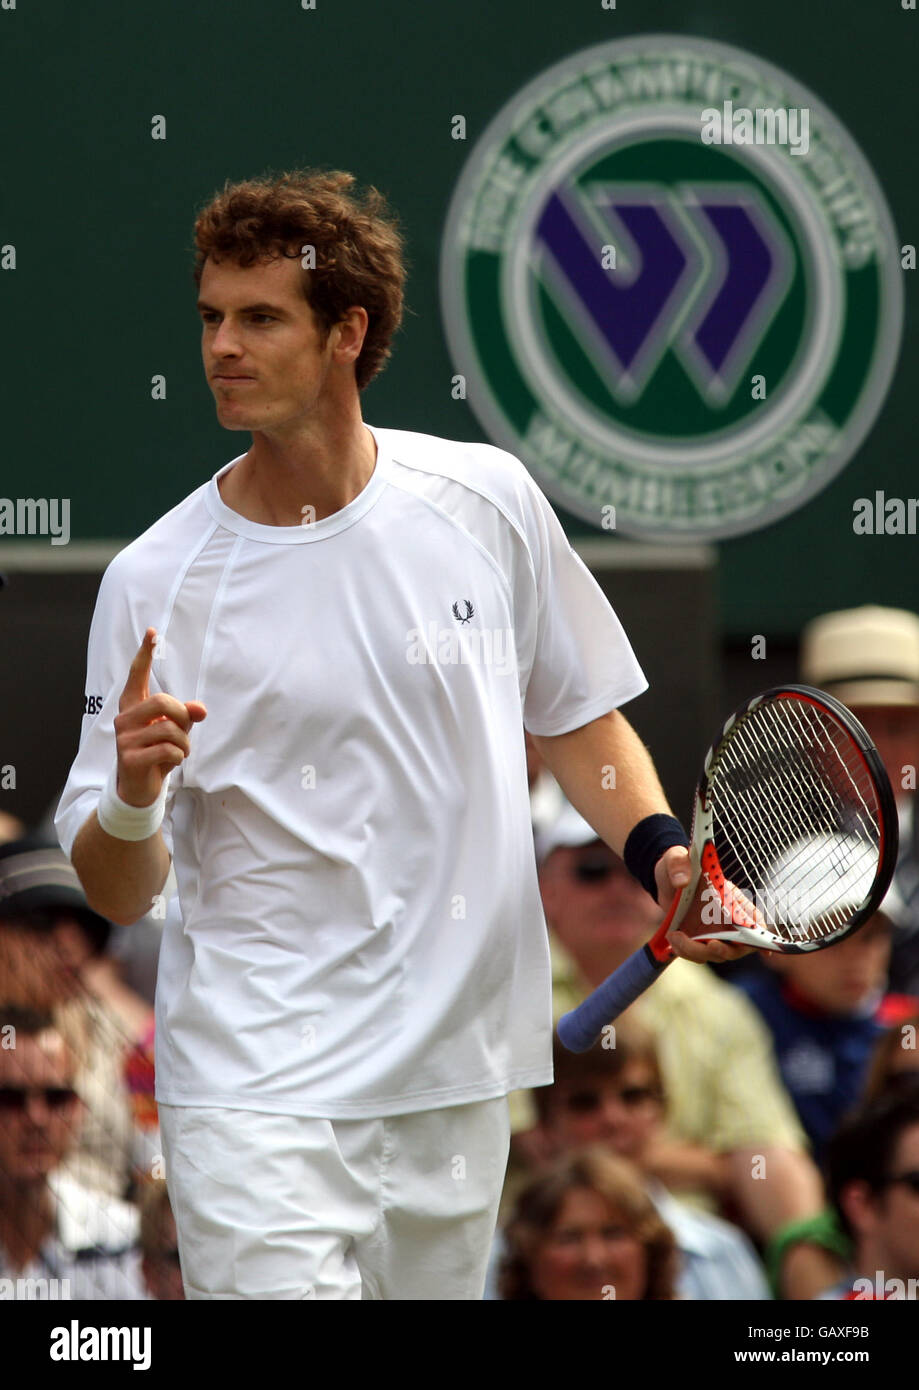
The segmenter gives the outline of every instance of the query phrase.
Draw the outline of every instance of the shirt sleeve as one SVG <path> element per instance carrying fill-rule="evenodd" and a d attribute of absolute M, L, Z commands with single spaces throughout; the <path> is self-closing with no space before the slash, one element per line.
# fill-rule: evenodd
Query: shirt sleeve
<path fill-rule="evenodd" d="M 55 830 L 62 848 L 69 859 L 78 832 L 98 805 L 102 791 L 116 762 L 115 716 L 131 663 L 139 647 L 148 623 L 138 626 L 124 581 L 123 571 L 116 558 L 103 573 L 90 628 L 87 656 L 86 696 L 78 749 L 54 817 Z M 173 852 L 169 815 L 175 790 L 172 779 L 162 831 L 170 856 Z M 159 687 L 152 672 L 149 691 L 156 693 Z"/>
<path fill-rule="evenodd" d="M 516 594 L 516 617 L 519 631 L 529 634 L 532 659 L 523 704 L 525 729 L 538 736 L 552 736 L 572 731 L 634 698 L 649 687 L 617 616 L 596 580 L 572 547 L 547 498 L 521 464 L 522 521 L 531 565 Z"/>
<path fill-rule="evenodd" d="M 721 1008 L 724 1031 L 721 1057 L 730 1061 L 718 1069 L 719 1119 L 710 1138 L 710 1147 L 722 1152 L 761 1142 L 807 1152 L 809 1146 L 792 1101 L 783 1084 L 774 1053 L 771 1036 L 750 1002 L 740 992 L 723 997 Z"/>

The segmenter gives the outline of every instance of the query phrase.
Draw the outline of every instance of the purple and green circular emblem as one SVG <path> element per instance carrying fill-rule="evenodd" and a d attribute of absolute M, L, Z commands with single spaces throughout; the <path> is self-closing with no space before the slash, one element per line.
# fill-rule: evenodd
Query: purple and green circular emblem
<path fill-rule="evenodd" d="M 470 405 L 493 442 L 521 457 L 554 503 L 597 525 L 646 539 L 714 540 L 757 529 L 797 509 L 836 476 L 867 435 L 888 389 L 900 344 L 903 305 L 899 253 L 891 217 L 879 185 L 852 138 L 813 93 L 754 54 L 690 37 L 653 35 L 611 42 L 576 53 L 533 80 L 498 113 L 473 150 L 454 192 L 443 239 L 440 292 L 454 370 L 464 375 Z"/>

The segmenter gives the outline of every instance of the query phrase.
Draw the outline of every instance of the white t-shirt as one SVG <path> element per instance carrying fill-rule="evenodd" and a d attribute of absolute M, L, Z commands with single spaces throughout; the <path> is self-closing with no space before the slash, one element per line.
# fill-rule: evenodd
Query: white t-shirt
<path fill-rule="evenodd" d="M 131 662 L 149 625 L 161 638 L 149 688 L 206 704 L 208 717 L 190 730 L 191 754 L 170 776 L 163 836 L 174 862 L 178 891 L 167 910 L 156 993 L 156 1098 L 162 1103 L 224 1106 L 335 1119 L 370 1118 L 476 1101 L 551 1082 L 551 973 L 530 822 L 523 730 L 550 736 L 576 729 L 641 693 L 648 686 L 614 612 L 520 460 L 494 447 L 369 426 L 378 446 L 375 470 L 363 491 L 342 510 L 311 524 L 280 528 L 248 521 L 225 505 L 216 484 L 236 458 L 118 554 L 103 575 L 89 638 L 87 696 L 80 746 L 56 814 L 55 829 L 68 856 L 115 763 L 114 717 Z"/>

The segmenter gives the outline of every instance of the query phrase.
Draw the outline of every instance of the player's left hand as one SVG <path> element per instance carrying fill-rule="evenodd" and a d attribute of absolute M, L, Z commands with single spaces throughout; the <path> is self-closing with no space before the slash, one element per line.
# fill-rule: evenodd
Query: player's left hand
<path fill-rule="evenodd" d="M 710 902 L 710 893 L 703 901 L 703 895 L 709 886 L 706 876 L 701 874 L 693 900 L 678 930 L 671 930 L 667 938 L 675 955 L 700 963 L 718 963 L 738 960 L 756 948 L 718 940 L 704 943 L 695 939 L 713 930 L 711 921 L 703 921 L 702 911 Z M 659 902 L 666 911 L 676 893 L 682 890 L 691 877 L 689 849 L 675 845 L 663 853 L 656 866 L 655 871 Z"/>

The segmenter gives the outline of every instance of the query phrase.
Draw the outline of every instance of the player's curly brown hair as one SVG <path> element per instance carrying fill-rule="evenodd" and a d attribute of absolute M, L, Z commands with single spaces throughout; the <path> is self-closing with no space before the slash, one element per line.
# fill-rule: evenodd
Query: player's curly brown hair
<path fill-rule="evenodd" d="M 352 305 L 365 308 L 369 320 L 362 350 L 355 364 L 356 385 L 360 391 L 381 371 L 389 357 L 391 341 L 401 322 L 406 271 L 403 237 L 382 193 L 372 186 L 361 196 L 354 191 L 356 177 L 348 172 L 302 169 L 234 183 L 229 182 L 198 214 L 194 231 L 196 251 L 193 275 L 199 288 L 206 258 L 234 261 L 244 268 L 279 255 L 301 259 L 304 245 L 315 248 L 315 269 L 303 269 L 303 294 L 318 318 L 323 346 L 332 328 Z"/>
<path fill-rule="evenodd" d="M 504 1230 L 505 1249 L 498 1272 L 499 1295 L 504 1301 L 538 1300 L 533 1281 L 533 1263 L 541 1247 L 550 1235 L 569 1192 L 583 1188 L 603 1196 L 644 1249 L 647 1262 L 646 1280 L 642 1297 L 646 1300 L 670 1300 L 674 1298 L 678 1256 L 675 1238 L 658 1213 L 644 1187 L 640 1173 L 629 1162 L 595 1145 L 566 1154 L 536 1177 L 519 1194 L 512 1214 Z"/>

